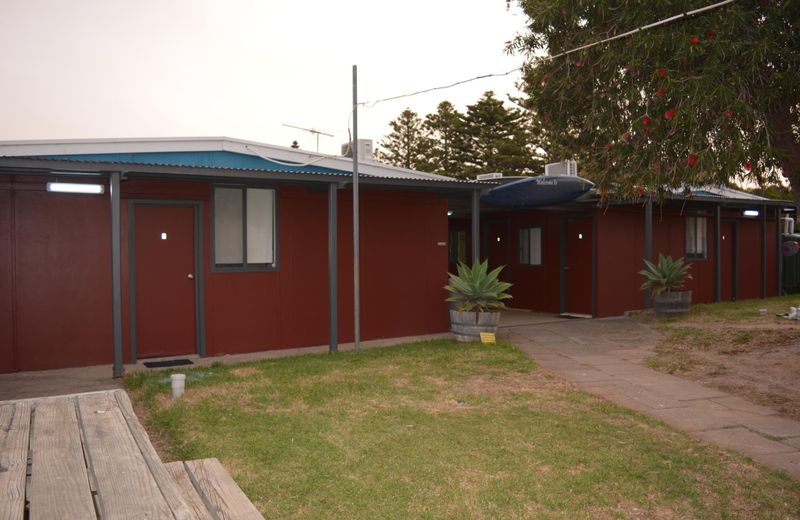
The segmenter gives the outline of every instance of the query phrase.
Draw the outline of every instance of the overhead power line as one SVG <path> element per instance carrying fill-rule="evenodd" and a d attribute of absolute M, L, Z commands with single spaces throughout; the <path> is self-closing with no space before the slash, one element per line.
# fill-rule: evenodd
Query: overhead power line
<path fill-rule="evenodd" d="M 681 19 L 690 17 L 725 6 L 737 0 L 725 0 L 710 5 L 675 15 L 641 27 L 581 46 L 553 55 L 538 57 L 535 61 L 539 62 L 548 61 L 606 43 L 631 36 L 635 34 L 677 21 Z M 506 72 L 485 74 L 466 79 L 445 85 L 428 88 L 405 94 L 397 95 L 372 101 L 358 103 L 370 109 L 380 103 L 414 96 L 439 90 L 443 90 L 482 79 L 507 76 L 523 68 L 517 67 Z"/>

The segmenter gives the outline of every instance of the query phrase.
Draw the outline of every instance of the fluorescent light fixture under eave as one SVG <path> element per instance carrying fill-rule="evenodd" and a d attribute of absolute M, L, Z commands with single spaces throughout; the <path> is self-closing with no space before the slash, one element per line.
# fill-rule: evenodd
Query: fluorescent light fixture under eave
<path fill-rule="evenodd" d="M 760 214 L 758 210 L 744 210 L 743 213 L 744 216 L 755 217 L 759 216 L 759 214 Z"/>
<path fill-rule="evenodd" d="M 47 182 L 47 192 L 69 193 L 76 194 L 100 194 L 104 193 L 104 185 L 100 184 L 78 183 L 54 182 Z"/>

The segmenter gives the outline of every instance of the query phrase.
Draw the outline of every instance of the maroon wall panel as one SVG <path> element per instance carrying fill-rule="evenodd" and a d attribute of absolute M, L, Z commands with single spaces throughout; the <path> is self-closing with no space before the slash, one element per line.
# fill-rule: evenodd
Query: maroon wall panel
<path fill-rule="evenodd" d="M 56 194 L 44 191 L 44 183 L 31 180 L 29 190 L 18 186 L 15 196 L 16 273 L 17 301 L 17 336 L 20 370 L 26 370 L 109 363 L 112 359 L 110 234 L 108 198 L 103 196 Z"/>
<path fill-rule="evenodd" d="M 720 225 L 720 297 L 722 301 L 730 301 L 735 299 L 734 288 L 735 286 L 734 281 L 736 277 L 735 259 L 736 255 L 734 235 L 735 224 L 724 220 Z"/>
<path fill-rule="evenodd" d="M 0 373 L 15 371 L 13 332 L 13 304 L 12 233 L 12 205 L 11 201 L 12 195 L 10 189 L 8 176 L 0 175 Z"/>

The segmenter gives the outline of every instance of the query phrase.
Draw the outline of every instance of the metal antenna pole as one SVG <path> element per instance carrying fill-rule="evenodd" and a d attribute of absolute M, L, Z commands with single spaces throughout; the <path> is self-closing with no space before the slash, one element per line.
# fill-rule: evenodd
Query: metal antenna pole
<path fill-rule="evenodd" d="M 360 351 L 360 301 L 359 258 L 359 189 L 358 166 L 358 123 L 357 108 L 358 104 L 357 99 L 357 66 L 353 65 L 352 71 L 353 83 L 353 140 L 351 146 L 353 165 L 353 261 L 354 275 L 353 279 L 354 285 L 354 348 L 356 352 Z"/>

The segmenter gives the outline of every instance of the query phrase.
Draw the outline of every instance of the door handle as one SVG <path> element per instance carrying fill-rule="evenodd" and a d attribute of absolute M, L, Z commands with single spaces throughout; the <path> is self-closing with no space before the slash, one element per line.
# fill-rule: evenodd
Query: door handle
<path fill-rule="evenodd" d="M 569 266 L 565 266 L 564 265 L 563 270 L 565 270 L 565 271 L 570 269 Z"/>
<path fill-rule="evenodd" d="M 194 274 L 191 273 L 187 275 L 187 278 L 190 279 L 194 279 Z"/>

